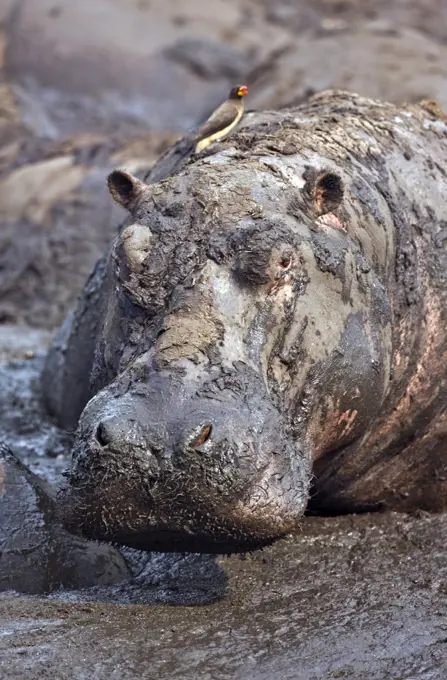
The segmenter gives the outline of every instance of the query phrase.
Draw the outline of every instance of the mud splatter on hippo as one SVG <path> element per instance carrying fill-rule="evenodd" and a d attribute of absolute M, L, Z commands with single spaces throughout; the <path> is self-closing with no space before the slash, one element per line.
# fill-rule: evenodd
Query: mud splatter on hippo
<path fill-rule="evenodd" d="M 446 506 L 446 261 L 447 123 L 419 105 L 400 108 L 342 92 L 326 92 L 297 108 L 248 115 L 238 132 L 204 156 L 189 160 L 178 174 L 150 186 L 121 170 L 108 177 L 112 196 L 130 212 L 128 221 L 89 279 L 76 309 L 62 328 L 49 355 L 42 380 L 48 407 L 63 427 L 77 429 L 68 486 L 61 500 L 67 526 L 84 535 L 149 550 L 227 552 L 257 548 L 295 529 L 305 509 L 336 513 L 376 507 L 437 510 Z"/>

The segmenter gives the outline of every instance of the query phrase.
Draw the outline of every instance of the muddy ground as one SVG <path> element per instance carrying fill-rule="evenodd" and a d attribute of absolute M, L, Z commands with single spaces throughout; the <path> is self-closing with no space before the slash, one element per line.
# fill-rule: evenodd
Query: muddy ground
<path fill-rule="evenodd" d="M 57 486 L 68 461 L 70 435 L 59 431 L 43 414 L 38 400 L 38 375 L 52 330 L 66 313 L 99 253 L 112 237 L 122 216 L 108 198 L 103 179 L 110 168 L 120 164 L 134 171 L 145 170 L 169 141 L 209 112 L 234 81 L 246 81 L 250 88 L 249 108 L 274 107 L 300 102 L 311 92 L 327 87 L 341 87 L 395 101 L 435 98 L 447 109 L 447 5 L 431 0 L 399 0 L 370 3 L 365 0 L 275 0 L 94 0 L 0 0 L 0 322 L 0 435 L 33 470 Z M 39 596 L 0 594 L 0 678 L 112 679 L 163 678 L 311 680 L 323 678 L 443 680 L 447 675 L 447 516 L 377 514 L 334 518 L 304 517 L 301 532 L 263 551 L 244 557 L 223 558 L 125 553 L 134 577 L 120 585 Z"/>
<path fill-rule="evenodd" d="M 0 667 L 4 678 L 112 679 L 123 680 L 139 678 L 297 680 L 348 678 L 355 680 L 442 680 L 447 674 L 446 651 L 447 642 L 445 565 L 446 523 L 442 517 L 410 518 L 398 515 L 307 519 L 301 535 L 243 559 L 236 557 L 216 561 L 204 558 L 168 559 L 162 556 L 151 564 L 150 574 L 127 585 L 111 587 L 104 592 L 62 593 L 47 599 L 9 595 L 0 600 L 1 631 L 0 644 Z"/>

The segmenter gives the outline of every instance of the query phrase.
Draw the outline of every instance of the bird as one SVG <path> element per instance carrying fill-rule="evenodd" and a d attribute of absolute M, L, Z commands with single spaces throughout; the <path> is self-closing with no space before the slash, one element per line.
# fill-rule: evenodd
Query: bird
<path fill-rule="evenodd" d="M 194 148 L 194 153 L 198 154 L 214 142 L 218 141 L 226 137 L 230 132 L 240 121 L 244 113 L 244 106 L 243 97 L 248 94 L 248 88 L 244 85 L 239 85 L 231 89 L 228 99 L 215 110 L 211 115 L 196 131 L 193 138 Z"/>
<path fill-rule="evenodd" d="M 246 85 L 239 85 L 231 89 L 228 99 L 214 111 L 208 119 L 195 130 L 190 132 L 176 142 L 163 153 L 152 168 L 144 175 L 144 181 L 148 184 L 156 183 L 179 172 L 189 158 L 208 147 L 212 143 L 221 139 L 228 135 L 241 119 L 244 113 L 243 97 L 249 92 Z"/>

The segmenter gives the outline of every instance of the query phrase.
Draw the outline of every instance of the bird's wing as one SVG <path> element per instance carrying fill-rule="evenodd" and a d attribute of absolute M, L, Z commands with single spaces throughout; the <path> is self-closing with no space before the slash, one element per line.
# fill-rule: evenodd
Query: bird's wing
<path fill-rule="evenodd" d="M 214 111 L 211 115 L 198 129 L 195 134 L 195 140 L 201 140 L 207 138 L 220 131 L 230 126 L 235 121 L 239 113 L 239 107 L 232 102 L 226 101 Z"/>

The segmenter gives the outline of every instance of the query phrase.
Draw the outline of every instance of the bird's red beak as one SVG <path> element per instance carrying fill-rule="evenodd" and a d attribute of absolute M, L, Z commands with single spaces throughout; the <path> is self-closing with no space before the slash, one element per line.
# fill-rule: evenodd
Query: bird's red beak
<path fill-rule="evenodd" d="M 244 96 L 248 94 L 248 89 L 246 85 L 239 87 L 238 91 L 238 95 L 240 96 Z"/>

